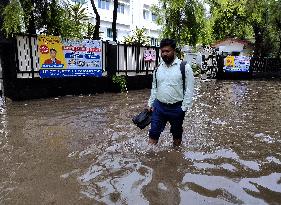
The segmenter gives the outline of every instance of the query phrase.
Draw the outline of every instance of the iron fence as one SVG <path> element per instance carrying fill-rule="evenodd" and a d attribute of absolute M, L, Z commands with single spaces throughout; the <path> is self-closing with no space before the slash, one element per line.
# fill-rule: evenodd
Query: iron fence
<path fill-rule="evenodd" d="M 113 74 L 130 76 L 139 75 L 146 75 L 151 74 L 160 61 L 160 48 L 152 46 L 127 45 L 118 43 L 113 46 L 109 46 L 110 42 L 106 41 L 102 41 L 102 63 L 103 75 Z M 9 68 L 9 73 L 10 73 L 17 78 L 39 78 L 39 71 L 40 67 L 38 45 L 38 35 L 18 35 L 14 38 L 9 40 L 9 47 L 6 42 L 5 50 L 2 49 L 2 53 L 6 53 L 4 58 L 9 58 L 8 65 L 5 66 Z M 201 73 L 202 74 L 206 73 L 209 78 L 216 78 L 218 73 L 222 72 L 223 62 L 223 55 L 218 55 L 213 51 L 208 54 L 202 54 Z M 280 59 L 274 58 L 258 58 L 252 57 L 250 69 L 252 73 L 260 73 L 281 72 L 281 63 Z M 156 53 L 156 60 L 152 61 L 145 61 L 144 52 L 147 49 L 153 49 Z"/>
<path fill-rule="evenodd" d="M 264 58 L 255 57 L 251 58 L 251 68 L 252 72 L 261 73 L 270 73 L 281 72 L 281 60 L 277 58 Z"/>
<path fill-rule="evenodd" d="M 152 73 L 154 69 L 157 65 L 160 59 L 159 51 L 159 47 L 149 46 L 130 45 L 122 44 L 117 44 L 113 47 L 108 46 L 109 42 L 104 40 L 102 43 L 102 68 L 104 72 L 104 75 L 106 75 L 108 71 L 114 69 L 114 73 L 121 75 L 146 75 Z M 17 78 L 39 78 L 39 74 L 40 64 L 39 60 L 38 39 L 38 35 L 18 35 L 10 42 L 10 46 L 15 49 L 15 57 L 14 66 L 9 66 L 16 68 Z M 154 49 L 157 57 L 155 61 L 144 61 L 144 49 Z M 112 62 L 115 58 L 116 61 L 112 67 Z M 110 51 L 111 48 L 114 51 Z"/>

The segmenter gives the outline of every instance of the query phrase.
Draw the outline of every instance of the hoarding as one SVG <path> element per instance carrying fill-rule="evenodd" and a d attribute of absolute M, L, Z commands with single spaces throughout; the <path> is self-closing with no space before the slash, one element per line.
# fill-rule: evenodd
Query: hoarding
<path fill-rule="evenodd" d="M 39 59 L 40 67 L 39 74 L 41 78 L 71 77 L 83 76 L 87 76 L 102 77 L 102 43 L 101 41 L 85 39 L 80 40 L 78 39 L 67 39 L 61 40 L 61 38 L 56 36 L 38 36 L 39 55 Z"/>
<path fill-rule="evenodd" d="M 156 61 L 156 50 L 152 49 L 145 49 L 144 52 L 144 61 Z"/>
<path fill-rule="evenodd" d="M 251 58 L 247 56 L 227 56 L 224 60 L 224 66 L 223 68 L 224 72 L 250 72 L 250 60 Z"/>

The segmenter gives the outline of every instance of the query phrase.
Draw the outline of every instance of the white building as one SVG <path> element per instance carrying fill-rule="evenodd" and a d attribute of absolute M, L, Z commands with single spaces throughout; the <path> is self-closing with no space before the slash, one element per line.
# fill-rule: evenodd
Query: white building
<path fill-rule="evenodd" d="M 132 35 L 136 27 L 141 28 L 145 27 L 147 36 L 151 39 L 151 45 L 159 45 L 160 26 L 156 25 L 156 15 L 151 12 L 151 6 L 159 4 L 158 0 L 119 0 L 118 12 L 117 17 L 117 41 L 122 42 L 125 36 Z M 101 20 L 100 31 L 102 40 L 112 40 L 112 32 L 113 10 L 113 0 L 95 0 L 95 4 L 98 10 Z M 95 16 L 90 0 L 89 0 L 84 4 L 87 8 L 88 14 L 92 23 L 95 24 Z M 76 0 L 71 0 L 74 2 Z M 75 2 L 79 2 L 78 0 Z"/>

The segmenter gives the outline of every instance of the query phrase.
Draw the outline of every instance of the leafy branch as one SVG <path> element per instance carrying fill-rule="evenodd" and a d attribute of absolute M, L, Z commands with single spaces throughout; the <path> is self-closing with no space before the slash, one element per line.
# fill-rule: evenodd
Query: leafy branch
<path fill-rule="evenodd" d="M 118 76 L 114 75 L 112 78 L 113 83 L 118 85 L 121 91 L 121 93 L 125 93 L 123 92 L 127 91 L 127 82 L 125 76 Z"/>

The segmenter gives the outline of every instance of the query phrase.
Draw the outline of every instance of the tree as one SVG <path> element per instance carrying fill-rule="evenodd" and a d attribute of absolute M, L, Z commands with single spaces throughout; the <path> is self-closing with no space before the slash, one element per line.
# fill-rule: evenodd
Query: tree
<path fill-rule="evenodd" d="M 113 34 L 113 41 L 116 41 L 117 37 L 117 31 L 116 26 L 117 16 L 118 0 L 114 0 L 114 4 L 113 15 L 112 30 Z"/>
<path fill-rule="evenodd" d="M 6 37 L 11 36 L 16 33 L 23 31 L 24 27 L 24 13 L 21 6 L 19 1 L 17 0 L 10 0 L 12 1 L 8 4 L 6 6 L 3 10 L 3 14 L 2 12 L 3 18 L 3 25 L 1 29 Z"/>
<path fill-rule="evenodd" d="M 251 23 L 253 27 L 255 40 L 255 54 L 258 56 L 263 56 L 274 55 L 280 57 L 281 51 L 281 33 L 280 35 L 281 29 L 281 13 L 280 15 L 281 4 L 280 0 L 248 0 L 248 3 L 251 5 L 248 11 L 251 17 Z"/>
<path fill-rule="evenodd" d="M 219 40 L 228 37 L 236 37 L 244 39 L 254 39 L 255 43 L 255 50 L 254 55 L 263 57 L 274 53 L 278 55 L 279 52 L 276 50 L 281 50 L 279 40 L 280 28 L 278 31 L 278 25 L 276 28 L 276 22 L 280 22 L 280 1 L 270 0 L 243 0 L 239 1 L 229 0 L 207 0 L 211 7 L 211 21 L 214 39 Z"/>
<path fill-rule="evenodd" d="M 95 19 L 96 19 L 95 29 L 93 35 L 93 39 L 95 39 L 99 40 L 100 38 L 99 33 L 100 35 L 99 29 L 100 31 L 100 16 L 96 7 L 95 4 L 94 0 L 91 0 L 91 4 L 96 17 Z"/>
<path fill-rule="evenodd" d="M 47 0 L 11 0 L 9 4 L 5 7 L 3 15 L 6 31 L 6 35 L 10 35 L 21 32 L 32 34 L 43 31 L 48 24 L 48 16 L 50 9 L 50 4 L 56 3 L 56 0 L 51 0 L 51 3 Z M 58 16 L 55 14 L 51 22 L 55 22 L 55 18 Z M 7 32 L 9 29 L 9 27 L 11 32 Z"/>
<path fill-rule="evenodd" d="M 140 29 L 136 27 L 137 28 L 133 31 L 133 35 L 125 37 L 124 38 L 123 42 L 126 44 L 131 45 L 135 44 L 138 45 L 148 46 L 149 44 L 149 40 L 147 36 L 146 37 L 146 33 L 145 28 L 142 28 Z"/>
<path fill-rule="evenodd" d="M 9 0 L 2 0 L 2 5 L 0 7 L 0 39 L 4 38 L 5 35 L 3 31 L 4 30 L 3 27 L 4 21 L 3 16 L 4 8 L 9 4 Z"/>
<path fill-rule="evenodd" d="M 276 43 L 273 44 L 274 48 L 274 51 L 277 57 L 281 58 L 281 12 L 280 14 L 281 6 L 281 2 L 280 0 L 278 1 L 271 1 L 269 7 L 270 8 L 269 15 L 269 21 L 272 26 L 271 29 L 272 41 Z"/>
<path fill-rule="evenodd" d="M 40 28 L 41 26 L 41 33 L 44 33 L 48 35 L 56 35 L 54 36 L 60 35 L 64 38 L 82 38 L 86 34 L 87 26 L 87 22 L 88 18 L 86 14 L 86 9 L 82 7 L 81 3 L 77 3 L 73 5 L 66 4 L 62 6 L 58 4 L 57 0 L 53 0 L 45 6 L 46 13 L 41 13 L 45 15 L 44 16 L 45 20 L 40 22 L 41 23 Z"/>
<path fill-rule="evenodd" d="M 27 34 L 36 34 L 36 30 L 35 13 L 36 9 L 35 8 L 37 2 L 34 0 L 19 0 L 21 6 L 24 12 L 24 20 Z M 39 1 L 38 3 L 40 3 Z"/>
<path fill-rule="evenodd" d="M 91 24 L 93 23 L 88 22 L 87 27 L 87 32 L 86 37 L 89 39 L 93 39 L 93 35 L 95 30 L 95 25 Z"/>
<path fill-rule="evenodd" d="M 162 32 L 163 37 L 168 37 L 173 38 L 181 45 L 187 44 L 190 45 L 195 45 L 200 39 L 200 35 L 201 35 L 205 19 L 204 18 L 204 9 L 203 5 L 200 1 L 196 0 L 160 0 L 162 6 L 153 6 L 153 13 L 158 14 L 157 23 L 163 27 L 163 34 Z"/>
<path fill-rule="evenodd" d="M 247 4 L 246 0 L 237 1 L 229 0 L 209 0 L 208 2 L 211 7 L 211 20 L 213 35 L 215 40 L 219 40 L 223 39 L 227 37 L 232 37 L 232 38 L 236 37 L 244 39 L 252 35 L 250 26 L 248 23 L 248 17 L 246 13 L 246 4 Z"/>
<path fill-rule="evenodd" d="M 55 0 L 51 0 L 51 2 L 49 3 L 45 2 L 44 6 L 43 7 L 42 17 L 44 17 L 44 20 L 41 21 L 42 25 L 39 26 L 42 28 L 47 28 L 41 32 L 50 35 L 56 35 L 54 36 L 60 35 L 65 36 L 66 31 L 64 31 L 64 28 L 72 29 L 70 24 L 65 25 L 65 22 L 71 20 L 67 17 L 64 16 L 68 14 L 65 13 L 68 12 L 68 9 L 64 9 L 57 4 L 59 3 Z"/>
<path fill-rule="evenodd" d="M 86 29 L 87 25 L 86 22 L 88 19 L 87 15 L 86 14 L 86 9 L 81 7 L 83 6 L 79 3 L 77 4 L 71 5 L 68 10 L 70 19 L 72 23 L 72 29 L 73 29 L 72 33 L 72 37 L 81 38 L 83 38 L 83 34 L 85 34 Z M 66 27 L 65 29 L 67 29 Z"/>
<path fill-rule="evenodd" d="M 247 8 L 246 13 L 250 24 L 252 28 L 255 41 L 255 50 L 254 55 L 257 56 L 263 56 L 267 55 L 270 51 L 269 47 L 265 44 L 270 44 L 270 40 L 266 43 L 266 41 L 268 34 L 268 21 L 267 14 L 268 10 L 267 1 L 265 0 L 247 0 Z"/>

